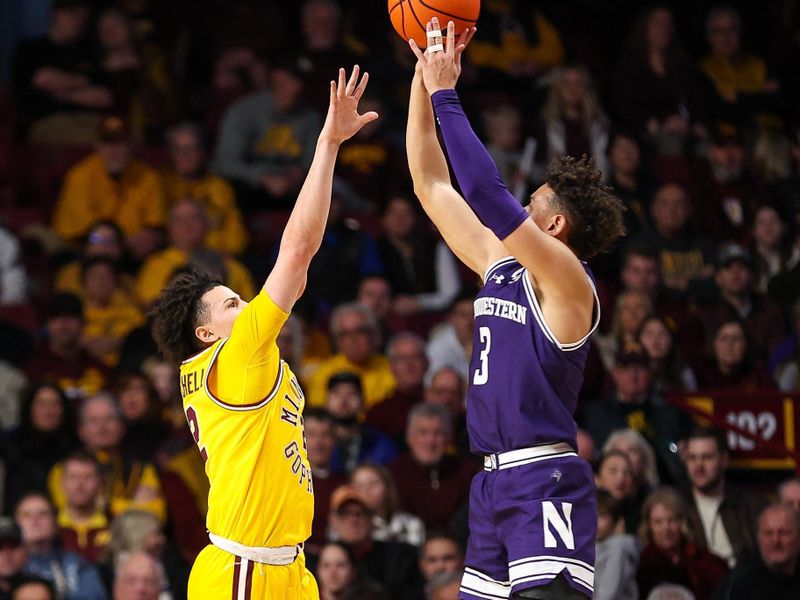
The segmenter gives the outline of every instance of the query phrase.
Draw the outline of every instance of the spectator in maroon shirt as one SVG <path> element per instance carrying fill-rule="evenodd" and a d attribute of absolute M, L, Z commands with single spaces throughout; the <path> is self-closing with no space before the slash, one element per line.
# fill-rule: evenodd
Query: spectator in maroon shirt
<path fill-rule="evenodd" d="M 390 368 L 397 382 L 395 390 L 388 398 L 372 407 L 367 413 L 366 422 L 392 437 L 398 444 L 402 445 L 408 414 L 413 407 L 423 400 L 423 381 L 428 363 L 425 353 L 425 341 L 416 334 L 408 332 L 399 334 L 392 338 L 387 345 L 387 354 L 390 364 Z"/>
<path fill-rule="evenodd" d="M 402 455 L 389 466 L 398 487 L 402 509 L 421 517 L 428 530 L 444 529 L 459 507 L 467 500 L 470 482 L 477 469 L 476 463 L 468 459 L 445 454 L 452 441 L 452 421 L 448 410 L 442 406 L 422 402 L 409 413 L 406 434 L 409 452 Z"/>
<path fill-rule="evenodd" d="M 788 330 L 781 309 L 768 298 L 755 292 L 755 274 L 750 254 L 738 244 L 727 244 L 720 250 L 714 279 L 719 290 L 719 297 L 714 303 L 699 310 L 699 315 L 705 325 L 707 336 L 724 322 L 740 320 L 744 326 L 751 343 L 751 349 L 755 358 L 765 360 L 778 346 L 785 337 Z"/>
<path fill-rule="evenodd" d="M 699 388 L 705 390 L 724 390 L 751 391 L 774 388 L 774 384 L 765 368 L 754 359 L 750 350 L 750 344 L 745 327 L 740 321 L 733 319 L 721 323 L 711 335 L 711 358 L 698 373 Z"/>

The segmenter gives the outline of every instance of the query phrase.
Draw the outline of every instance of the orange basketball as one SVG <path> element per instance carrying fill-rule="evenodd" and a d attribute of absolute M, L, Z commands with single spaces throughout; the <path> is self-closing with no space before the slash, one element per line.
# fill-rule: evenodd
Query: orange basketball
<path fill-rule="evenodd" d="M 480 0 L 388 0 L 388 10 L 393 27 L 401 37 L 407 40 L 413 38 L 420 48 L 427 48 L 426 23 L 434 16 L 438 17 L 441 28 L 445 29 L 449 20 L 455 22 L 456 36 L 466 28 L 474 26 L 478 19 L 480 8 Z"/>

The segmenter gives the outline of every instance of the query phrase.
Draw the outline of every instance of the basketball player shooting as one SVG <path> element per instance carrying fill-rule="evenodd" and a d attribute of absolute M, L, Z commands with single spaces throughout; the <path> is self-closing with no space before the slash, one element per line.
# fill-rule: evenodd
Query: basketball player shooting
<path fill-rule="evenodd" d="M 211 544 L 200 553 L 191 571 L 188 589 L 189 599 L 319 598 L 315 578 L 306 570 L 302 544 L 310 535 L 313 512 L 313 490 L 303 431 L 302 412 L 305 399 L 294 374 L 280 358 L 276 338 L 305 287 L 308 267 L 322 240 L 330 206 L 334 167 L 340 145 L 379 115 L 371 111 L 359 116 L 357 109 L 369 78 L 365 72 L 359 83 L 359 66 L 355 66 L 347 83 L 342 68 L 337 82 L 331 82 L 329 109 L 308 174 L 282 236 L 277 260 L 260 293 L 248 304 L 235 292 L 199 272 L 179 276 L 163 291 L 155 307 L 153 334 L 162 352 L 180 365 L 180 385 L 184 409 L 194 438 L 203 457 L 210 484 L 207 524 Z"/>
<path fill-rule="evenodd" d="M 576 455 L 576 426 L 573 416 L 588 350 L 588 338 L 599 322 L 599 304 L 591 273 L 584 261 L 606 248 L 623 233 L 622 205 L 601 182 L 592 161 L 563 158 L 551 165 L 544 185 L 537 189 L 524 209 L 499 178 L 497 168 L 472 129 L 454 89 L 461 71 L 461 55 L 476 30 L 464 30 L 456 43 L 453 22 L 448 24 L 444 45 L 437 18 L 427 24 L 428 48 L 424 53 L 412 39 L 409 43 L 418 60 L 412 86 L 407 134 L 407 153 L 415 191 L 426 211 L 456 255 L 485 282 L 474 303 L 475 330 L 467 396 L 467 419 L 471 451 L 484 456 L 484 470 L 472 480 L 469 511 L 470 535 L 460 596 L 467 599 L 525 598 L 566 599 L 591 597 L 593 592 L 596 515 L 594 483 L 590 465 Z M 444 155 L 438 143 L 432 106 L 441 128 L 445 147 L 464 198 L 452 188 Z"/>

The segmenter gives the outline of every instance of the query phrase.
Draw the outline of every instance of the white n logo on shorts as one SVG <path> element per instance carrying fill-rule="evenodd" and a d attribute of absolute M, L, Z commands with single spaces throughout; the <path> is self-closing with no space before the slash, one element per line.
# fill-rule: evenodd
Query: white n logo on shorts
<path fill-rule="evenodd" d="M 569 550 L 574 550 L 575 546 L 571 518 L 572 503 L 566 502 L 561 503 L 564 518 L 561 516 L 553 503 L 549 501 L 542 501 L 542 508 L 543 517 L 544 545 L 545 548 L 557 548 L 557 540 L 551 531 L 551 525 L 555 530 L 563 543 Z"/>

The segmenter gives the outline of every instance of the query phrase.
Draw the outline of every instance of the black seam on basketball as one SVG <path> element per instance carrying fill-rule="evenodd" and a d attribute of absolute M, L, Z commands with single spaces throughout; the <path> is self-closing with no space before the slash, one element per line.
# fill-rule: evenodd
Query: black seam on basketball
<path fill-rule="evenodd" d="M 476 23 L 478 19 L 470 19 L 447 12 L 437 7 L 432 6 L 423 0 L 418 0 L 421 5 L 425 7 L 442 15 L 447 16 L 451 18 L 460 20 L 465 22 Z"/>
<path fill-rule="evenodd" d="M 398 0 L 389 10 L 390 15 L 392 11 L 396 9 L 398 5 L 402 4 L 404 0 Z"/>
<path fill-rule="evenodd" d="M 408 4 L 414 18 L 418 24 L 420 28 L 424 31 L 426 31 L 426 25 L 422 23 L 416 14 L 415 9 L 414 11 L 413 1 L 409 0 Z M 427 48 L 427 44 L 426 42 L 426 46 Z"/>
<path fill-rule="evenodd" d="M 403 6 L 405 2 L 405 0 L 399 0 L 398 5 L 400 6 L 401 14 L 401 25 L 403 33 L 403 37 L 408 41 L 409 37 L 406 32 L 405 27 L 405 19 L 404 8 Z"/>

